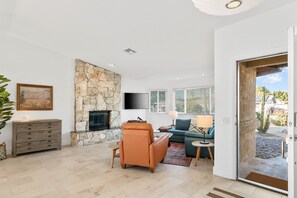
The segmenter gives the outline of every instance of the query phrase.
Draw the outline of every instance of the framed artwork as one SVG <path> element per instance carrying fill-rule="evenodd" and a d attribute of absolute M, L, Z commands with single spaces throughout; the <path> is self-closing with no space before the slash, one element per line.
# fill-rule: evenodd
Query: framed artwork
<path fill-rule="evenodd" d="M 18 82 L 17 87 L 17 110 L 53 110 L 53 86 L 38 85 L 26 84 L 19 84 Z"/>

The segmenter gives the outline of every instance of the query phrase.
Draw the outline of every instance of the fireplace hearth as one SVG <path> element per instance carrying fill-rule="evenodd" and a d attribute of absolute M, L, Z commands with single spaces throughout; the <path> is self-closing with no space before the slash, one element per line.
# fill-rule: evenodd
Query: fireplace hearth
<path fill-rule="evenodd" d="M 110 129 L 110 112 L 112 112 L 108 110 L 105 110 L 101 111 L 89 111 L 89 130 L 92 131 L 97 131 L 101 130 Z"/>

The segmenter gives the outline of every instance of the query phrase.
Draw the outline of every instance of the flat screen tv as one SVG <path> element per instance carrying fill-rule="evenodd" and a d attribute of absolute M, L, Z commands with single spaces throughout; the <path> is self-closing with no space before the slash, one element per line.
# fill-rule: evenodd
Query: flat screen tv
<path fill-rule="evenodd" d="M 124 93 L 124 109 L 148 109 L 149 107 L 149 94 L 147 93 Z"/>

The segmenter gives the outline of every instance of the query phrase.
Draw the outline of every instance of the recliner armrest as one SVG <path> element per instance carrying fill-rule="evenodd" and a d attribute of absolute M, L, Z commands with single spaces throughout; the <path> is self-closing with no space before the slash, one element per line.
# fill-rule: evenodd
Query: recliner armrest
<path fill-rule="evenodd" d="M 156 140 L 151 144 L 150 145 L 150 167 L 154 167 L 157 164 L 162 160 L 163 160 L 167 152 L 169 137 L 169 135 L 167 134 L 163 134 Z"/>

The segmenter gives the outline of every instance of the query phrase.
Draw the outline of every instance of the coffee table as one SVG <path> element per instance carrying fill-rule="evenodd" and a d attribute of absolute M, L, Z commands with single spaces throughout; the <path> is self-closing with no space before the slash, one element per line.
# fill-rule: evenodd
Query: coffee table
<path fill-rule="evenodd" d="M 200 157 L 200 152 L 202 147 L 207 147 L 211 160 L 213 161 L 213 157 L 210 147 L 214 147 L 214 143 L 209 142 L 209 144 L 201 144 L 200 141 L 193 141 L 192 144 L 195 147 L 197 147 L 196 157 L 195 166 L 197 166 L 197 163 Z"/>
<path fill-rule="evenodd" d="M 161 132 L 157 130 L 158 131 L 154 131 L 154 138 L 155 140 L 159 138 L 160 136 L 164 134 L 168 134 L 169 138 L 174 135 L 172 134 L 174 133 L 166 132 Z M 170 141 L 168 141 L 168 148 L 170 145 Z"/>
<path fill-rule="evenodd" d="M 165 132 L 155 131 L 154 134 L 154 138 L 157 139 L 164 134 L 168 134 L 169 135 L 169 139 L 173 134 L 174 133 Z"/>

